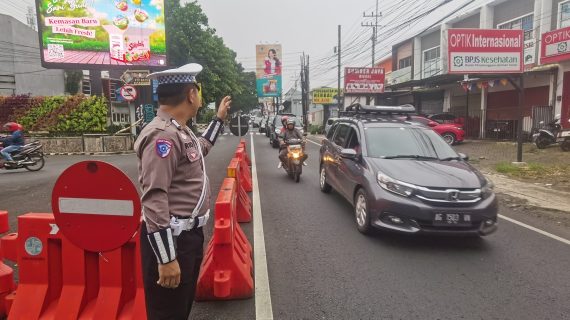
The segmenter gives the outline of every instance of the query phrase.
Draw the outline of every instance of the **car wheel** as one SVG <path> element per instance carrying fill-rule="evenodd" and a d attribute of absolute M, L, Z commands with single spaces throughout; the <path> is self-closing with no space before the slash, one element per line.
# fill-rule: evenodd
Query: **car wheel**
<path fill-rule="evenodd" d="M 330 193 L 332 190 L 332 186 L 328 184 L 326 180 L 327 180 L 326 175 L 326 170 L 324 165 L 321 165 L 320 176 L 320 190 L 324 193 Z"/>
<path fill-rule="evenodd" d="M 563 151 L 566 152 L 570 151 L 570 140 L 566 140 L 562 142 L 560 146 Z"/>
<path fill-rule="evenodd" d="M 354 207 L 356 223 L 357 223 L 357 228 L 361 233 L 365 234 L 369 234 L 371 231 L 370 221 L 370 217 L 368 209 L 368 200 L 366 192 L 361 188 L 356 194 L 354 203 L 355 203 Z"/>
<path fill-rule="evenodd" d="M 456 142 L 456 138 L 455 134 L 451 133 L 452 132 L 447 132 L 442 135 L 443 138 L 448 145 L 454 145 Z"/>
<path fill-rule="evenodd" d="M 272 147 L 274 148 L 278 148 L 279 146 L 279 141 L 277 140 L 273 140 L 272 143 Z"/>

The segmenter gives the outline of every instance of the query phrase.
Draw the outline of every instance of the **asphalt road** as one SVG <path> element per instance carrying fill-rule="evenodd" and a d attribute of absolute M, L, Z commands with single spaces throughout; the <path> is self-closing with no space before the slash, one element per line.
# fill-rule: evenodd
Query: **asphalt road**
<path fill-rule="evenodd" d="M 277 169 L 277 151 L 271 147 L 264 136 L 254 135 L 255 157 L 269 279 L 270 295 L 274 319 L 570 319 L 570 249 L 568 245 L 504 220 L 500 220 L 499 232 L 482 239 L 425 237 L 412 237 L 386 233 L 364 236 L 356 230 L 351 206 L 336 193 L 322 194 L 318 186 L 318 145 L 308 144 L 309 162 L 299 184 L 294 183 L 282 169 Z M 50 191 L 60 171 L 76 161 L 95 158 L 112 163 L 122 169 L 136 182 L 136 157 L 131 155 L 102 157 L 50 157 L 44 170 L 38 173 L 16 172 L 0 172 L 0 182 L 3 186 L 0 208 L 9 210 L 13 221 L 17 215 L 30 211 L 50 212 Z M 237 301 L 196 303 L 192 315 L 192 319 L 256 319 L 255 299 Z M 208 170 L 212 183 L 213 195 L 217 193 L 238 138 L 223 136 L 208 157 Z M 501 214 L 518 218 L 513 209 L 501 205 Z M 252 242 L 252 223 L 241 225 Z M 208 228 L 206 244 L 210 235 L 211 224 Z"/>

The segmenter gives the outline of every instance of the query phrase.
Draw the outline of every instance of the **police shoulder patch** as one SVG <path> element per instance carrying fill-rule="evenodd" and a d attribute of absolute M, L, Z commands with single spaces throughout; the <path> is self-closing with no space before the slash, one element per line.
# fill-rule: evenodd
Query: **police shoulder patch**
<path fill-rule="evenodd" d="M 171 152 L 173 145 L 171 141 L 164 139 L 157 139 L 156 142 L 156 151 L 158 155 L 162 158 L 164 158 L 168 157 Z"/>

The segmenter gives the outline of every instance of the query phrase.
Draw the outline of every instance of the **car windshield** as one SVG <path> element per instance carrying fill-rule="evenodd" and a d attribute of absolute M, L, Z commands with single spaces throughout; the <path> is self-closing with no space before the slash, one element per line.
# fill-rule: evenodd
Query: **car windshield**
<path fill-rule="evenodd" d="M 365 131 L 366 133 L 368 156 L 376 158 L 402 158 L 433 159 L 454 159 L 458 157 L 457 153 L 433 130 L 420 128 L 406 127 L 372 128 L 368 127 Z"/>

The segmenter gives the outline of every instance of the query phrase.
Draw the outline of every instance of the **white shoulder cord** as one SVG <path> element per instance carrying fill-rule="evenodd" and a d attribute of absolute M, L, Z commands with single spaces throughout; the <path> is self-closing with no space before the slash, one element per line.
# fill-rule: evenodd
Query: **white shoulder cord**
<path fill-rule="evenodd" d="M 207 174 L 206 169 L 205 162 L 200 141 L 195 135 L 192 130 L 188 130 L 190 133 L 192 138 L 196 143 L 201 160 L 202 167 L 203 171 L 203 182 L 202 191 L 200 197 L 196 206 L 192 213 L 191 217 L 194 218 L 198 215 L 201 208 L 202 208 L 206 192 L 207 182 Z"/>

